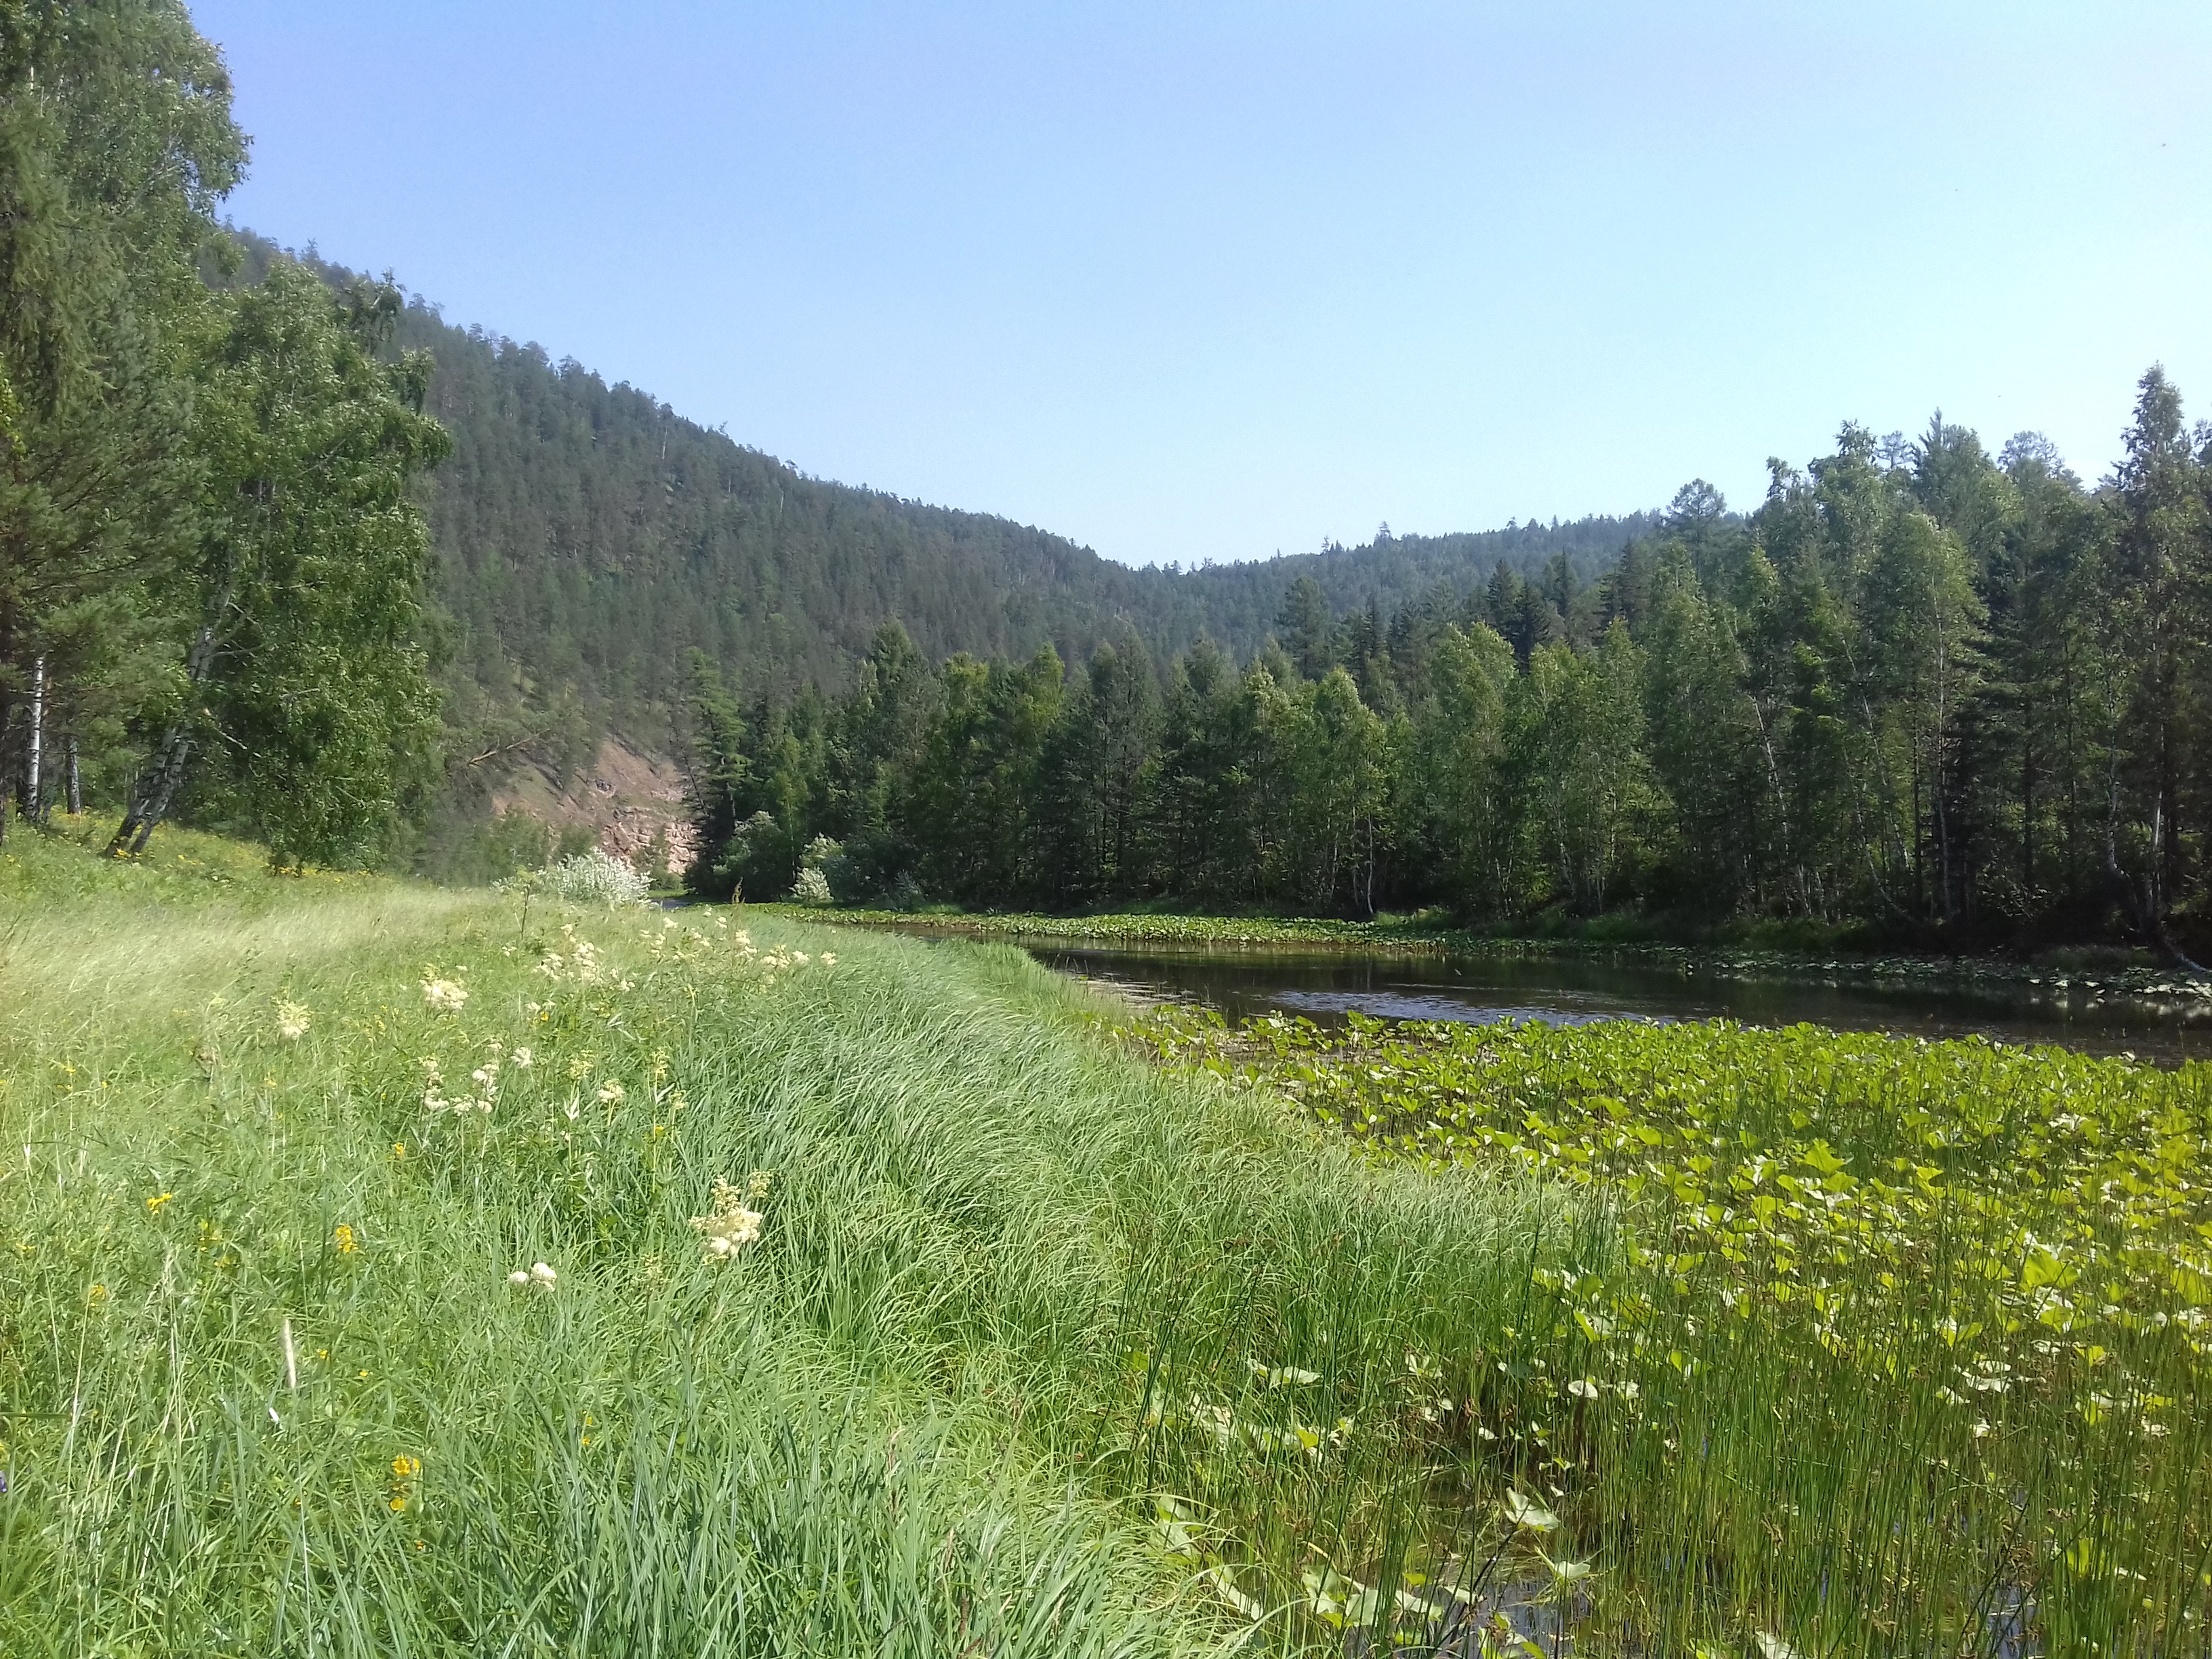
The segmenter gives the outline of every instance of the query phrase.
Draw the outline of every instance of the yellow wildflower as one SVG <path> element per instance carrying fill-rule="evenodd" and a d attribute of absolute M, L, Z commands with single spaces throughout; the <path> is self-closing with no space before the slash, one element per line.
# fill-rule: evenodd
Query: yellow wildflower
<path fill-rule="evenodd" d="M 406 1510 L 411 1496 L 411 1484 L 420 1474 L 421 1461 L 403 1452 L 395 1455 L 391 1462 L 392 1474 L 388 1507 L 394 1514 Z"/>

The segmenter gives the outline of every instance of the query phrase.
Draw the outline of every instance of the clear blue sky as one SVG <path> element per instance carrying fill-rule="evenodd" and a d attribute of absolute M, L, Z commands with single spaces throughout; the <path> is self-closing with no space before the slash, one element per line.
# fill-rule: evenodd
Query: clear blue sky
<path fill-rule="evenodd" d="M 388 268 L 457 321 L 538 342 L 815 474 L 1038 523 L 1127 562 L 1257 557 L 1394 529 L 1432 532 L 1655 505 L 1698 474 L 1746 506 L 1765 488 L 1764 458 L 1823 453 L 1839 421 L 1917 429 L 1937 405 L 1996 445 L 2020 428 L 2045 430 L 2085 476 L 2110 465 L 2138 374 L 2162 359 L 2197 414 L 2212 415 L 2212 4 L 2149 3 L 1548 4 L 1059 3 L 614 3 L 201 0 L 194 15 L 227 53 L 255 154 L 230 210 L 240 222 L 355 266 Z"/>

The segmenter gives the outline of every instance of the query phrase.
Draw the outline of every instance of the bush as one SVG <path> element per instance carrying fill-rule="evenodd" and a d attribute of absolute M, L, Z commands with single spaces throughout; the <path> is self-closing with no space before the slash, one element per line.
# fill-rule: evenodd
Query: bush
<path fill-rule="evenodd" d="M 644 902 L 648 890 L 648 878 L 626 861 L 597 848 L 496 884 L 500 890 L 538 893 L 576 902 L 611 906 Z"/>
<path fill-rule="evenodd" d="M 708 878 L 694 888 L 704 896 L 726 897 L 749 892 L 757 896 L 781 891 L 795 872 L 798 853 L 789 835 L 770 813 L 761 810 L 737 826 L 708 865 Z"/>
<path fill-rule="evenodd" d="M 807 866 L 800 870 L 790 896 L 793 902 L 811 906 L 826 906 L 834 902 L 831 886 L 823 869 Z"/>

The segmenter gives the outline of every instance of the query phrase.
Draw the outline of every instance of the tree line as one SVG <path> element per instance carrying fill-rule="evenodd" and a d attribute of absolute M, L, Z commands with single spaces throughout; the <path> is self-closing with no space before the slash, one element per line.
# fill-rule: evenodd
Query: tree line
<path fill-rule="evenodd" d="M 610 735 L 653 755 L 681 741 L 688 650 L 704 650 L 748 696 L 849 687 L 877 622 L 899 616 L 929 652 L 1021 655 L 1048 641 L 1072 658 L 1130 627 L 1161 657 L 1206 633 L 1249 654 L 1263 635 L 1279 572 L 1263 566 L 1129 569 L 1044 531 L 813 478 L 537 347 L 449 325 L 420 299 L 216 221 L 247 158 L 222 63 L 178 0 L 36 0 L 0 9 L 0 821 L 112 809 L 127 853 L 169 816 L 265 840 L 280 863 L 395 862 L 445 878 L 483 878 L 549 843 L 544 827 L 490 817 L 504 775 L 532 766 L 557 785 L 589 765 Z M 1461 537 L 1391 538 L 1291 559 L 1339 601 L 1399 599 L 1492 551 L 1528 568 L 1563 550 L 1585 571 L 1626 520 L 1596 520 Z"/>
<path fill-rule="evenodd" d="M 2156 368 L 2142 378 L 2121 462 L 2088 486 L 2037 434 L 2016 436 L 1997 453 L 1939 415 L 1917 440 L 1844 426 L 1832 453 L 1800 469 L 1773 461 L 1765 500 L 1739 516 L 1706 484 L 1691 484 L 1592 581 L 1562 556 L 1527 578 L 1507 564 L 1468 592 L 1443 584 L 1397 608 L 1338 611 L 1310 578 L 1290 585 L 1263 644 L 1242 660 L 1206 638 L 1164 663 L 1127 627 L 1070 672 L 1050 646 L 1015 661 L 955 653 L 933 666 L 896 623 L 880 628 L 849 691 L 742 697 L 704 656 L 693 659 L 697 890 L 1071 909 L 1140 902 L 1361 915 L 1431 904 L 1501 925 L 1631 909 L 1688 919 L 1801 917 L 1956 942 L 2129 937 L 2180 956 L 2212 930 L 2212 428 L 2186 425 L 2179 392 Z"/>
<path fill-rule="evenodd" d="M 430 550 L 413 482 L 447 451 L 444 430 L 423 412 L 430 363 L 392 346 L 401 298 L 387 282 L 331 287 L 288 259 L 242 283 L 234 246 L 213 217 L 247 157 L 221 58 L 173 0 L 29 0 L 0 9 L 0 823 L 112 802 L 120 816 L 109 850 L 142 853 L 155 826 L 178 812 L 265 840 L 278 864 L 361 862 L 380 855 L 435 777 L 439 720 L 422 603 Z"/>
<path fill-rule="evenodd" d="M 1561 555 L 1586 576 L 1649 522 L 1642 514 L 1440 536 L 1377 534 L 1369 544 L 1253 562 L 1131 568 L 1043 530 L 817 478 L 685 417 L 649 394 L 526 343 L 450 324 L 418 295 L 395 315 L 393 343 L 434 362 L 426 409 L 449 434 L 453 450 L 421 492 L 433 539 L 428 599 L 447 764 L 400 855 L 441 879 L 479 879 L 510 872 L 543 826 L 491 818 L 490 805 L 520 766 L 537 769 L 556 784 L 590 767 L 609 736 L 648 756 L 678 752 L 686 719 L 688 653 L 703 650 L 744 697 L 849 689 L 877 624 L 896 616 L 927 655 L 1024 656 L 1047 642 L 1072 661 L 1127 627 L 1161 659 L 1176 656 L 1202 634 L 1248 657 L 1268 634 L 1282 586 L 1296 574 L 1311 576 L 1339 606 L 1396 605 L 1503 559 L 1530 574 Z M 249 286 L 291 258 L 343 292 L 363 279 L 308 250 L 295 256 L 251 231 L 231 231 L 239 265 L 222 281 Z"/>

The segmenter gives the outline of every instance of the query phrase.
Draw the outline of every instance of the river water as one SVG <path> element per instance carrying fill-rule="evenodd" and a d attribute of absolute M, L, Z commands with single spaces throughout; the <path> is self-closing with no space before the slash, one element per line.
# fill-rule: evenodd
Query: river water
<path fill-rule="evenodd" d="M 1073 946 L 1061 940 L 1017 941 L 1048 966 L 1146 1000 L 1199 1003 L 1235 1017 L 1279 1010 L 1334 1023 L 1353 1011 L 1385 1018 L 1482 1022 L 1512 1019 L 1573 1024 L 1619 1018 L 1664 1021 L 1724 1018 L 1747 1024 L 1775 1026 L 1800 1023 L 1931 1039 L 1976 1036 L 2014 1044 L 2057 1044 L 2092 1054 L 2123 1054 L 2167 1066 L 2212 1055 L 2212 1007 L 2199 1000 L 2181 1007 L 2057 989 L 2000 983 L 1937 988 L 1800 979 L 1767 979 L 1564 958 L 1481 959 L 1378 958 L 1273 949 L 1235 951 Z"/>

